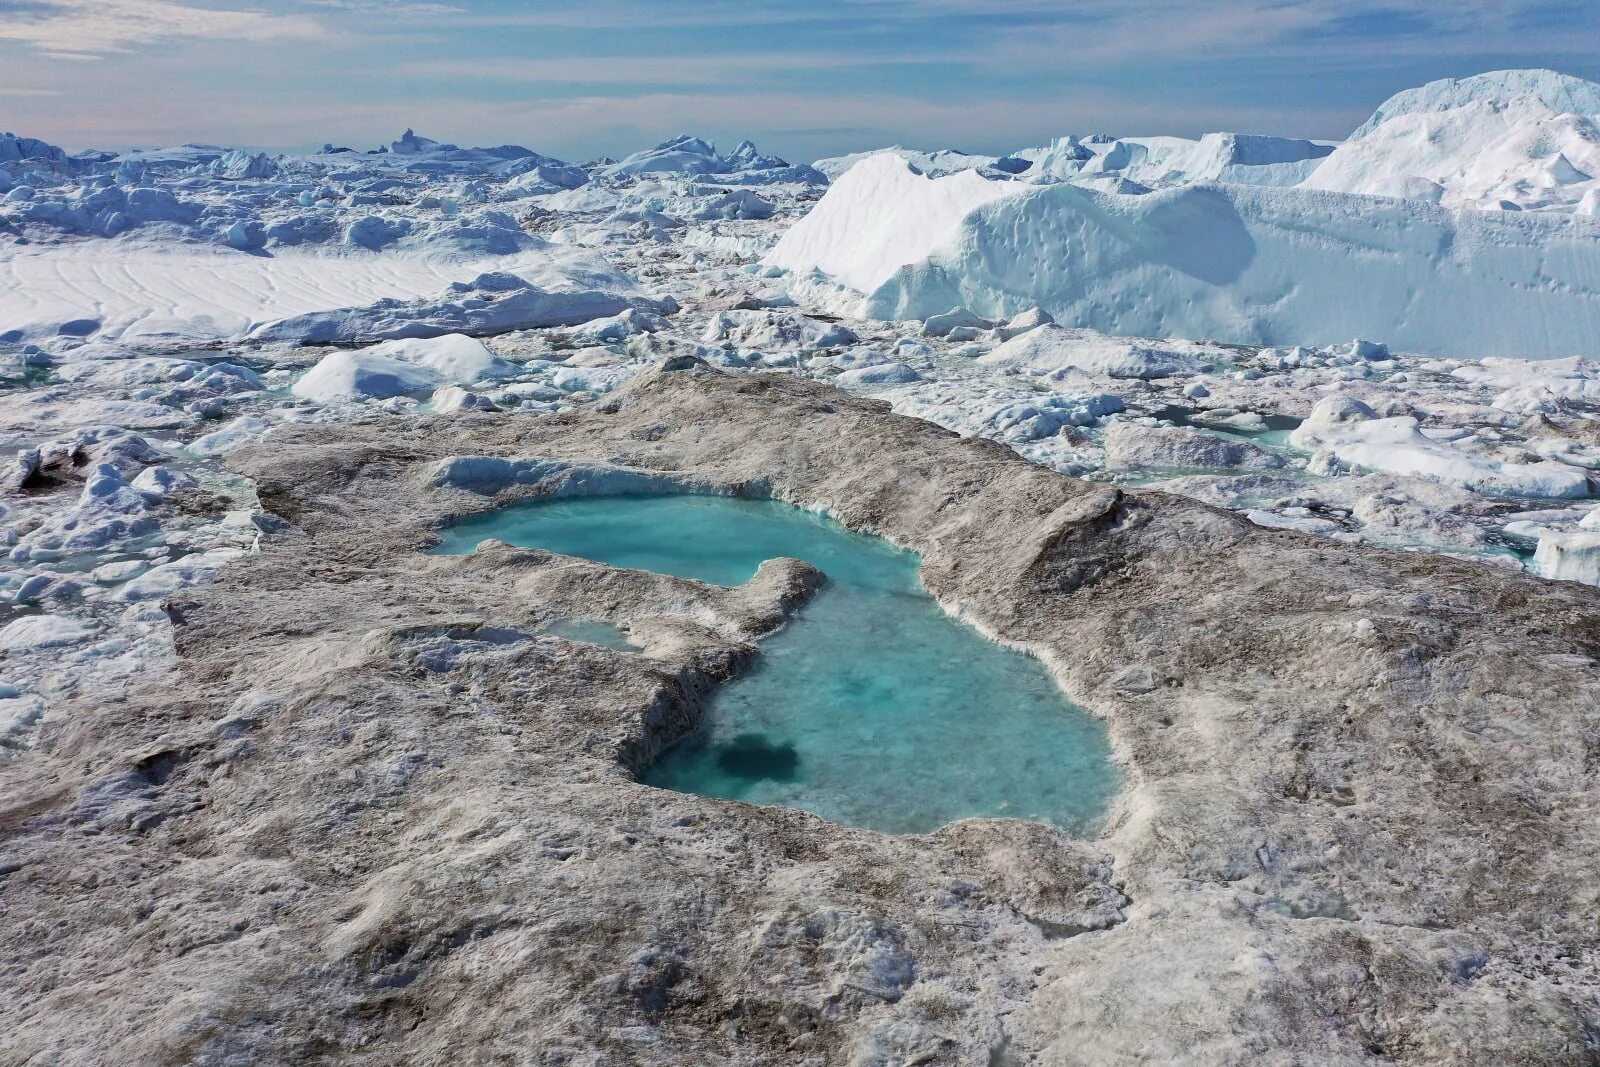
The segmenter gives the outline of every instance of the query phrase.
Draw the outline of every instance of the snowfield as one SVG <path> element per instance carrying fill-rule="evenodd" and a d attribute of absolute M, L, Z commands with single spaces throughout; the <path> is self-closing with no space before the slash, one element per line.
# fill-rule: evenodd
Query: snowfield
<path fill-rule="evenodd" d="M 491 269 L 537 276 L 560 275 L 562 261 L 576 258 L 569 253 L 530 252 L 501 257 L 462 258 L 421 253 L 385 253 L 283 249 L 271 255 L 251 254 L 226 248 L 130 244 L 114 241 L 83 241 L 11 248 L 0 259 L 0 334 L 14 341 L 47 339 L 61 332 L 95 333 L 104 340 L 173 337 L 199 341 L 238 337 L 269 320 L 392 298 L 410 299 L 435 293 L 451 283 Z"/>

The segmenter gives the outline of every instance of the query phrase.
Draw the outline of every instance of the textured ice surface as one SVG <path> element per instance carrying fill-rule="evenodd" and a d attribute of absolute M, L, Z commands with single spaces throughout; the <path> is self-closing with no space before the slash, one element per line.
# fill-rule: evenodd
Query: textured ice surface
<path fill-rule="evenodd" d="M 1555 357 L 1600 354 L 1600 221 L 1541 212 L 1455 212 L 1420 202 L 1308 190 L 1197 183 L 1136 195 L 1066 185 L 1035 186 L 987 180 L 970 171 L 936 180 L 915 174 L 898 157 L 878 156 L 859 163 L 768 253 L 765 262 L 803 277 L 815 271 L 841 286 L 838 310 L 878 319 L 927 318 L 958 306 L 997 319 L 1040 306 L 1062 323 L 1125 336 L 1209 338 L 1243 344 L 1334 344 L 1352 337 L 1380 337 L 1395 348 L 1438 355 Z"/>
<path fill-rule="evenodd" d="M 599 497 L 519 505 L 462 522 L 446 532 L 440 551 L 465 552 L 486 538 L 724 585 L 742 584 L 766 558 L 802 558 L 825 571 L 829 583 L 787 627 L 765 640 L 754 670 L 718 691 L 699 730 L 665 753 L 643 779 L 661 787 L 751 802 L 802 807 L 835 821 L 893 832 L 924 832 L 964 817 L 1033 818 L 1085 833 L 1092 829 L 1119 781 L 1101 724 L 1065 700 L 1047 669 L 1028 656 L 1000 647 L 945 614 L 923 590 L 917 577 L 918 557 L 878 539 L 848 532 L 831 520 L 775 502 L 677 495 L 658 497 Z"/>
<path fill-rule="evenodd" d="M 1547 70 L 1496 71 L 1463 79 L 1445 79 L 1404 91 L 1389 99 L 1308 177 L 1306 187 L 1431 200 L 1451 206 L 1573 210 L 1600 184 L 1600 85 Z"/>

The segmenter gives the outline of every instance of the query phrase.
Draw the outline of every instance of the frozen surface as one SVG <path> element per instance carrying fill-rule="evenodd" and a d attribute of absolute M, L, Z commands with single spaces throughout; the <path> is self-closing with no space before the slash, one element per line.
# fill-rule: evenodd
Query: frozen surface
<path fill-rule="evenodd" d="M 50 337 L 65 323 L 92 323 L 103 337 L 118 339 L 172 335 L 197 341 L 239 336 L 263 321 L 388 298 L 412 298 L 436 292 L 452 281 L 471 277 L 487 267 L 505 270 L 545 265 L 540 255 L 472 260 L 412 254 L 282 252 L 270 257 L 210 248 L 127 245 L 113 241 L 12 247 L 0 259 L 0 333 L 15 332 L 31 340 Z"/>
<path fill-rule="evenodd" d="M 1503 194 L 1530 208 L 1290 188 L 1338 157 L 1331 144 L 1229 132 L 1190 138 L 1069 133 L 998 158 L 934 152 L 865 153 L 828 191 L 817 169 L 688 137 L 581 167 L 515 145 L 463 148 L 409 133 L 375 151 L 279 156 L 206 144 L 77 157 L 29 137 L 0 137 L 0 625 L 22 622 L 0 675 L 0 758 L 24 752 L 70 693 L 114 693 L 128 676 L 158 677 L 174 663 L 164 599 L 228 576 L 230 563 L 272 537 L 297 536 L 227 464 L 301 423 L 358 420 L 536 420 L 587 407 L 661 360 L 701 359 L 729 371 L 810 376 L 1079 478 L 1183 494 L 1286 533 L 1454 555 L 1555 580 L 1600 583 L 1600 364 L 1596 360 L 1594 193 L 1530 180 Z M 1541 174 L 1480 149 L 1467 108 L 1496 113 L 1513 145 L 1577 130 L 1600 87 L 1536 71 L 1430 86 L 1388 102 L 1359 134 L 1397 174 L 1414 169 L 1416 144 L 1379 134 L 1401 121 L 1442 124 L 1437 148 L 1481 158 L 1490 179 Z M 440 472 L 441 482 L 484 493 L 542 476 L 528 461 L 474 455 Z M 586 492 L 660 491 L 661 484 L 597 468 L 563 475 Z"/>

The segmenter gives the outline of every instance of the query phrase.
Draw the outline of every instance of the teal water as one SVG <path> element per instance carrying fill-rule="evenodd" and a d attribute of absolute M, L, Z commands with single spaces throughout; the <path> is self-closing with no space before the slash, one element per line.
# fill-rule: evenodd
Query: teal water
<path fill-rule="evenodd" d="M 540 632 L 550 634 L 564 639 L 591 644 L 619 651 L 632 652 L 640 651 L 624 631 L 604 620 L 574 617 L 566 617 L 553 620 L 542 627 Z"/>
<path fill-rule="evenodd" d="M 764 559 L 801 558 L 824 570 L 830 581 L 785 628 L 765 640 L 754 669 L 717 690 L 697 731 L 669 749 L 641 776 L 644 783 L 683 792 L 805 809 L 836 822 L 898 833 L 928 831 L 961 818 L 980 816 L 1036 820 L 1081 833 L 1094 831 L 1120 781 L 1102 724 L 1068 701 L 1039 661 L 993 643 L 942 612 L 917 579 L 918 557 L 878 538 L 851 533 L 832 520 L 778 502 L 689 495 L 655 497 L 589 497 L 520 504 L 462 521 L 445 530 L 438 552 L 467 553 L 485 538 L 727 586 L 746 582 Z"/>

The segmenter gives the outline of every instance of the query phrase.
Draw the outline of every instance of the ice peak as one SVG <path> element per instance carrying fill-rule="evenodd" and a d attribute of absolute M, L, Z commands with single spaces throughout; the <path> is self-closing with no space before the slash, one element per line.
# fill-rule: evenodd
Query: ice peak
<path fill-rule="evenodd" d="M 438 151 L 448 151 L 455 150 L 457 146 L 442 144 L 434 140 L 416 135 L 412 128 L 407 128 L 404 135 L 399 140 L 391 142 L 390 149 L 394 154 L 411 155 L 420 154 Z"/>
<path fill-rule="evenodd" d="M 1557 114 L 1572 113 L 1588 116 L 1600 115 L 1600 84 L 1547 69 L 1514 69 L 1494 71 L 1459 79 L 1446 78 L 1397 93 L 1382 104 L 1365 123 L 1351 135 L 1351 139 L 1359 139 L 1371 133 L 1386 121 L 1403 115 L 1446 111 L 1476 103 L 1488 103 L 1507 106 L 1537 102 Z"/>
<path fill-rule="evenodd" d="M 657 146 L 658 150 L 671 150 L 712 157 L 716 156 L 715 148 L 711 143 L 688 134 L 681 134 Z"/>

